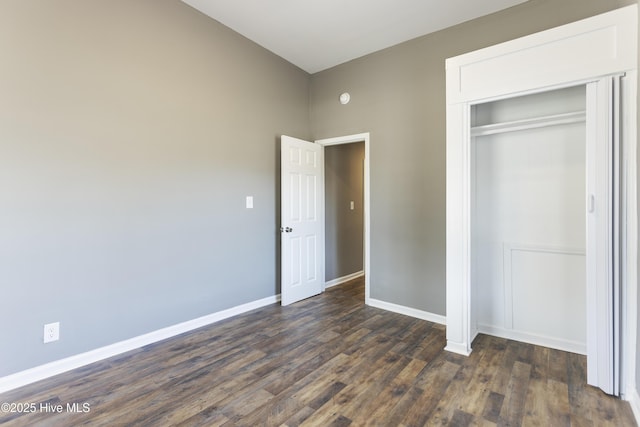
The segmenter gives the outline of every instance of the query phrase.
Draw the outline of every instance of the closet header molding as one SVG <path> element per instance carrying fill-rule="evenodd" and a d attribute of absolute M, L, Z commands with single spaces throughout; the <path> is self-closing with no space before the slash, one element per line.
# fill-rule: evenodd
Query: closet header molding
<path fill-rule="evenodd" d="M 447 104 L 466 102 L 526 91 L 532 88 L 540 88 L 613 74 L 625 70 L 635 69 L 637 65 L 637 26 L 637 5 L 632 5 L 606 13 L 465 54 L 446 60 L 447 90 Z"/>

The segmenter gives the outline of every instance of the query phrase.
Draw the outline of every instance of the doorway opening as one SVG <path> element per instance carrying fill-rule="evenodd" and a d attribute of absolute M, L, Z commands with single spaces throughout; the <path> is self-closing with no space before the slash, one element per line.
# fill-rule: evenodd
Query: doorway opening
<path fill-rule="evenodd" d="M 364 276 L 364 161 L 365 157 L 364 148 L 364 141 L 344 144 L 338 144 L 325 147 L 324 151 L 325 227 L 325 288 L 336 286 Z"/>
<path fill-rule="evenodd" d="M 281 297 L 282 305 L 288 305 L 323 292 L 326 286 L 325 275 L 325 199 L 324 176 L 325 172 L 324 151 L 325 147 L 356 143 L 364 144 L 362 205 L 364 234 L 362 248 L 364 255 L 364 266 L 365 304 L 369 304 L 370 299 L 369 272 L 370 261 L 369 180 L 369 133 L 363 133 L 354 135 L 318 140 L 313 143 L 284 135 L 281 136 L 281 272 Z M 354 211 L 357 202 L 353 200 Z"/>
<path fill-rule="evenodd" d="M 370 137 L 369 133 L 356 134 L 318 140 L 314 143 L 324 146 L 325 156 L 325 206 L 326 218 L 325 222 L 326 272 L 326 287 L 334 286 L 364 275 L 365 287 L 365 304 L 369 304 L 370 294 L 370 276 L 369 272 L 370 260 L 370 206 L 369 153 Z M 347 190 L 341 180 L 349 178 L 351 188 Z M 358 212 L 358 197 L 361 197 L 361 211 Z M 361 265 L 361 269 L 357 270 L 356 265 Z M 353 218 L 361 215 L 361 219 Z"/>

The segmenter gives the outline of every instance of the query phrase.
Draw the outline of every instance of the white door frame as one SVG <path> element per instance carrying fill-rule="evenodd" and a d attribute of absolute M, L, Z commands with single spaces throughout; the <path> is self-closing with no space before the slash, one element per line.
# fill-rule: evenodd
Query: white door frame
<path fill-rule="evenodd" d="M 635 388 L 635 367 L 637 303 L 637 256 L 636 154 L 637 4 L 449 59 L 446 63 L 447 87 L 447 265 L 447 350 L 469 355 L 474 334 L 472 327 L 470 256 L 470 167 L 469 107 L 473 104 L 524 93 L 598 80 L 604 76 L 626 73 L 622 95 L 624 104 L 621 130 L 623 135 L 621 189 L 622 290 L 622 361 L 621 392 L 626 399 Z"/>
<path fill-rule="evenodd" d="M 359 142 L 364 142 L 365 148 L 364 171 L 364 262 L 365 284 L 365 304 L 369 305 L 370 297 L 370 230 L 370 157 L 369 153 L 370 147 L 370 133 L 364 133 L 335 137 L 313 141 L 323 147 L 328 146 L 345 144 Z"/>

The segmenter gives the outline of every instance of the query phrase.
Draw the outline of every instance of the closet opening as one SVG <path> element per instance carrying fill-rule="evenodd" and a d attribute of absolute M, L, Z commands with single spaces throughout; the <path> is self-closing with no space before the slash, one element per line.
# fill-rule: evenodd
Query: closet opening
<path fill-rule="evenodd" d="M 586 126 L 587 93 L 586 84 L 473 105 L 470 111 L 470 222 L 472 329 L 479 332 L 586 355 L 587 351 L 587 274 L 586 265 L 587 217 L 587 149 Z"/>

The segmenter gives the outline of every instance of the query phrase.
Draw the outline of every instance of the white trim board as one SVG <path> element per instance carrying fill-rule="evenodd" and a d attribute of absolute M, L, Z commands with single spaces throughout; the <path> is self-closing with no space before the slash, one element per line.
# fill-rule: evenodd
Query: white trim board
<path fill-rule="evenodd" d="M 329 281 L 325 282 L 325 289 L 343 284 L 355 279 L 359 278 L 364 276 L 364 271 L 359 271 L 354 273 L 337 278 Z"/>
<path fill-rule="evenodd" d="M 420 319 L 443 325 L 446 325 L 446 317 L 441 315 L 436 314 L 408 307 L 370 298 L 368 305 L 377 308 Z"/>
<path fill-rule="evenodd" d="M 575 342 L 536 334 L 532 333 L 509 329 L 488 325 L 478 324 L 478 333 L 484 334 L 506 339 L 518 341 L 559 350 L 578 354 L 582 355 L 586 355 L 586 347 L 584 343 Z"/>
<path fill-rule="evenodd" d="M 0 378 L 0 393 L 2 393 L 93 363 L 179 335 L 255 309 L 270 305 L 279 302 L 280 294 L 247 303 L 214 313 L 164 328 L 129 339 L 42 365 Z"/>
<path fill-rule="evenodd" d="M 489 98 L 527 91 L 532 88 L 541 88 L 603 76 L 637 68 L 637 35 L 636 31 L 637 5 L 631 5 L 605 13 L 457 56 L 446 60 L 446 71 L 448 75 L 447 102 L 451 104 Z"/>
<path fill-rule="evenodd" d="M 625 398 L 629 403 L 631 407 L 636 422 L 640 421 L 640 396 L 634 387 L 628 394 Z"/>
<path fill-rule="evenodd" d="M 623 223 L 627 226 L 623 231 L 623 246 L 625 250 L 623 256 L 630 260 L 638 260 L 638 221 L 637 198 L 637 119 L 637 112 L 626 109 L 623 113 L 623 138 L 626 156 L 623 160 L 622 173 L 627 177 L 623 181 L 623 192 L 626 196 L 623 212 L 627 215 Z M 638 368 L 636 364 L 637 338 L 637 320 L 638 312 L 637 301 L 638 265 L 634 262 L 623 271 L 623 282 L 628 285 L 623 287 L 622 302 L 623 306 L 622 319 L 622 345 L 623 349 L 621 366 L 622 370 L 621 382 L 622 397 L 626 400 L 632 400 L 633 396 L 638 397 L 636 382 L 636 373 Z M 622 94 L 630 98 L 622 100 L 624 105 L 637 105 L 637 83 L 638 79 L 637 70 L 627 73 L 628 80 L 626 84 L 632 86 Z M 640 411 L 636 413 L 636 420 L 640 423 Z M 640 398 L 636 407 L 640 409 Z"/>

